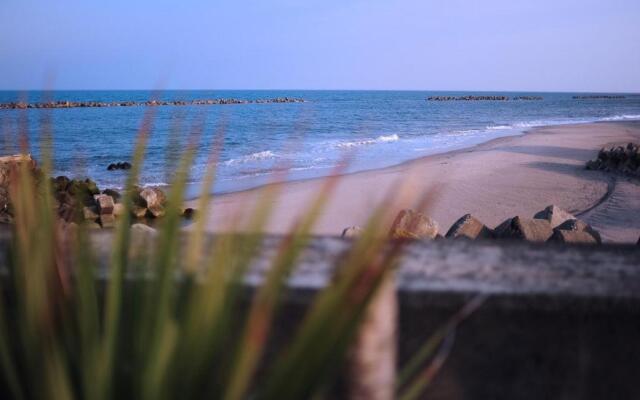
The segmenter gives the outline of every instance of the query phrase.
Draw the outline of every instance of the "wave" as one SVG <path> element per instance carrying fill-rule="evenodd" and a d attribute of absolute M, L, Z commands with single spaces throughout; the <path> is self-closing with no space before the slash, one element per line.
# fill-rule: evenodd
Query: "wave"
<path fill-rule="evenodd" d="M 617 115 L 609 117 L 602 118 L 601 120 L 604 121 L 612 121 L 631 120 L 635 120 L 640 119 L 640 114 L 624 114 L 622 115 Z"/>
<path fill-rule="evenodd" d="M 266 150 L 239 157 L 240 158 L 233 158 L 222 163 L 225 165 L 234 165 L 263 160 L 277 158 L 276 154 L 269 150 Z"/>
<path fill-rule="evenodd" d="M 513 129 L 513 126 L 511 125 L 495 125 L 491 126 L 487 126 L 486 129 L 489 130 L 506 130 Z"/>
<path fill-rule="evenodd" d="M 336 147 L 343 148 L 358 147 L 356 146 L 370 145 L 380 143 L 384 143 L 395 142 L 399 140 L 399 136 L 396 134 L 391 134 L 393 135 L 380 136 L 374 139 L 366 139 L 358 141 L 344 142 L 336 144 Z"/>

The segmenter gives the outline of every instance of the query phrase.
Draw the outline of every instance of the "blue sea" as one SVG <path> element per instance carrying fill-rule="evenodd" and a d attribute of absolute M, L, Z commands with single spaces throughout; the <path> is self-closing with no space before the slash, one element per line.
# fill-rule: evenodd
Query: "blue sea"
<path fill-rule="evenodd" d="M 23 101 L 145 101 L 150 99 L 179 100 L 230 98 L 253 100 L 288 96 L 306 99 L 305 103 L 283 103 L 223 105 L 169 106 L 154 107 L 153 127 L 140 180 L 141 185 L 165 185 L 170 183 L 176 169 L 175 160 L 196 133 L 200 132 L 197 157 L 190 171 L 191 197 L 196 194 L 195 188 L 202 178 L 209 162 L 217 162 L 217 179 L 213 192 L 226 192 L 243 190 L 281 179 L 295 180 L 325 176 L 332 173 L 337 163 L 349 160 L 347 172 L 386 167 L 423 156 L 471 146 L 495 138 L 521 134 L 531 127 L 598 121 L 619 121 L 640 119 L 640 94 L 626 94 L 624 99 L 572 99 L 576 95 L 589 95 L 585 93 L 530 93 L 399 91 L 261 91 L 203 90 L 199 91 L 166 91 L 158 95 L 148 91 L 108 91 L 0 92 L 0 102 Z M 37 110 L 0 110 L 0 149 L 4 154 L 18 151 L 19 132 L 27 130 L 31 152 L 38 158 L 44 121 L 49 120 L 53 132 L 54 174 L 81 177 L 89 176 L 102 187 L 122 188 L 127 171 L 107 171 L 109 163 L 130 160 L 137 134 L 147 107 L 110 107 Z M 467 95 L 543 96 L 541 101 L 470 101 L 426 102 L 428 96 L 460 96 Z M 221 141 L 223 145 L 215 158 L 215 149 Z"/>

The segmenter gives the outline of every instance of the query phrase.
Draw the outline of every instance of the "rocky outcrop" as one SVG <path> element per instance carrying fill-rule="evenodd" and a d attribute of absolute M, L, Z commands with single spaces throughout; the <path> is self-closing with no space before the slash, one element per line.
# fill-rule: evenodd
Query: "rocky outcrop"
<path fill-rule="evenodd" d="M 497 227 L 495 229 L 496 237 L 502 239 L 521 239 L 533 242 L 545 242 L 553 235 L 553 229 L 549 221 L 542 219 L 534 219 L 517 216 L 505 221 Z"/>
<path fill-rule="evenodd" d="M 640 148 L 639 144 L 629 143 L 625 146 L 612 147 L 608 149 L 604 148 L 600 150 L 596 159 L 588 161 L 586 164 L 586 170 L 600 170 L 608 172 L 614 172 L 633 177 L 640 177 Z"/>
<path fill-rule="evenodd" d="M 429 217 L 422 213 L 414 211 L 410 209 L 406 209 L 399 212 L 393 223 L 389 233 L 390 238 L 395 239 L 434 239 L 438 234 L 438 224 Z"/>
<path fill-rule="evenodd" d="M 445 238 L 465 238 L 473 240 L 478 239 L 484 239 L 493 238 L 494 234 L 492 230 L 488 228 L 481 222 L 470 214 L 466 214 L 454 223 L 446 234 Z"/>

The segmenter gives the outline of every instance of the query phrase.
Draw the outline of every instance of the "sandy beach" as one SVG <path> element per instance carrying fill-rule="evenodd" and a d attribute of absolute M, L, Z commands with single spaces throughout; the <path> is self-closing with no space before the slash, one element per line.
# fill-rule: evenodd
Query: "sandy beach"
<path fill-rule="evenodd" d="M 317 235 L 339 235 L 345 227 L 364 224 L 370 214 L 392 191 L 396 200 L 394 213 L 405 207 L 416 208 L 417 201 L 429 189 L 435 194 L 424 211 L 439 223 L 441 235 L 445 233 L 453 222 L 466 213 L 470 213 L 492 228 L 514 215 L 531 216 L 551 203 L 570 211 L 599 230 L 604 241 L 635 242 L 640 234 L 640 182 L 617 175 L 584 169 L 585 162 L 596 157 L 598 150 L 604 146 L 640 141 L 640 122 L 607 122 L 584 124 L 551 126 L 533 129 L 520 136 L 501 138 L 469 148 L 423 158 L 392 167 L 340 176 L 335 191 L 312 231 Z M 285 233 L 309 206 L 322 186 L 324 179 L 271 184 L 279 193 L 266 229 L 273 233 Z M 212 211 L 207 216 L 207 229 L 214 232 L 240 228 L 244 225 L 238 217 L 240 211 L 252 207 L 264 191 L 264 187 L 245 191 L 221 195 L 211 200 Z M 188 202 L 187 207 L 197 207 L 197 199 Z M 401 181 L 403 189 L 397 189 Z"/>

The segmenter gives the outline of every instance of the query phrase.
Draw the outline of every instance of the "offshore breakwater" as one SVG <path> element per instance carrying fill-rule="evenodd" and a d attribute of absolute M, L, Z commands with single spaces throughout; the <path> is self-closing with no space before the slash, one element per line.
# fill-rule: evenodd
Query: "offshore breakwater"
<path fill-rule="evenodd" d="M 87 101 L 57 101 L 34 103 L 16 102 L 0 103 L 0 109 L 47 109 L 70 108 L 90 108 L 113 107 L 157 106 L 181 106 L 204 105 L 252 104 L 279 103 L 301 103 L 306 101 L 300 98 L 282 97 L 274 98 L 250 100 L 231 98 L 205 99 L 198 99 L 186 101 L 182 100 L 160 101 L 162 100 L 136 101 L 113 101 L 109 102 Z"/>

